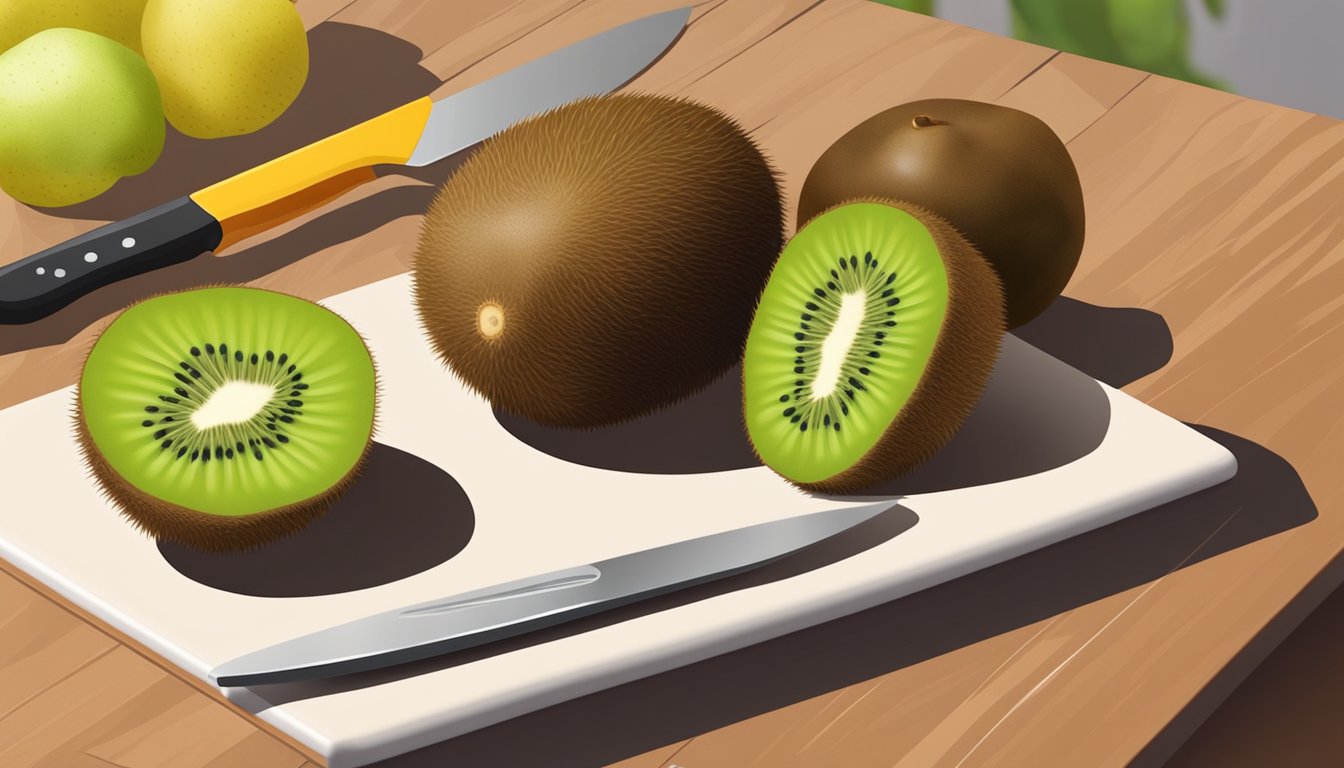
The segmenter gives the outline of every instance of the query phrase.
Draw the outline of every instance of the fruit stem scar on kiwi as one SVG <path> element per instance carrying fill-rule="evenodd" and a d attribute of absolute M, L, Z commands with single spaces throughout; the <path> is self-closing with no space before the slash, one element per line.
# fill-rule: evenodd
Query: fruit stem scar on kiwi
<path fill-rule="evenodd" d="M 912 126 L 915 130 L 922 128 L 935 126 L 941 124 L 941 122 L 926 114 L 917 114 L 912 119 Z"/>
<path fill-rule="evenodd" d="M 505 329 L 505 311 L 497 302 L 485 302 L 479 307 L 477 318 L 478 331 L 482 337 L 488 340 L 494 340 L 500 337 Z"/>

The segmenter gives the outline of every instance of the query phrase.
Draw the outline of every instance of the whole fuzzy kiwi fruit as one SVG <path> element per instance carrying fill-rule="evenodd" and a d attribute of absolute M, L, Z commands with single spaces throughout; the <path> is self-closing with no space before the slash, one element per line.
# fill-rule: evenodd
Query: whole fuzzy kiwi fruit
<path fill-rule="evenodd" d="M 520 122 L 487 140 L 440 189 L 425 217 L 413 265 L 415 302 L 434 349 L 459 377 L 500 409 L 549 426 L 592 427 L 627 420 L 677 401 L 712 382 L 739 361 L 755 304 L 782 245 L 782 206 L 775 173 L 754 143 L 733 120 L 713 108 L 682 99 L 648 95 L 616 95 L 583 99 Z"/>
<path fill-rule="evenodd" d="M 84 460 L 102 491 L 136 527 L 156 537 L 206 551 L 248 550 L 298 531 L 323 515 L 355 480 L 372 444 L 376 402 L 376 377 L 373 359 L 361 336 L 343 319 L 328 309 L 303 299 L 260 289 L 222 286 L 183 291 L 149 298 L 125 310 L 99 335 L 86 359 L 76 395 L 74 427 Z"/>
<path fill-rule="evenodd" d="M 877 114 L 846 133 L 818 159 L 802 187 L 798 216 L 800 226 L 823 210 L 852 198 L 877 196 L 900 199 L 924 207 L 950 222 L 983 254 L 1003 282 L 1009 328 L 1020 326 L 1038 315 L 1062 292 L 1076 267 L 1084 241 L 1085 220 L 1083 198 L 1077 172 L 1066 148 L 1049 126 L 1031 114 L 1000 105 L 957 99 L 932 99 L 908 103 Z"/>

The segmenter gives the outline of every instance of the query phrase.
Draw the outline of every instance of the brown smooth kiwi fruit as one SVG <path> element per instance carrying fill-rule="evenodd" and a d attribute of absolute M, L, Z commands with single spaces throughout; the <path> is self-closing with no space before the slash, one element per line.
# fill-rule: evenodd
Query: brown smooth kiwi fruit
<path fill-rule="evenodd" d="M 798 217 L 800 226 L 827 208 L 853 198 L 875 196 L 897 198 L 926 208 L 948 220 L 982 253 L 1001 278 L 1006 299 L 1008 328 L 1020 326 L 1038 315 L 1061 293 L 1076 267 L 1083 244 L 1085 225 L 1084 206 L 1079 178 L 1068 151 L 1050 127 L 1029 113 L 993 104 L 955 99 L 933 99 L 908 103 L 879 113 L 846 133 L 818 159 L 802 187 Z"/>
<path fill-rule="evenodd" d="M 416 304 L 434 348 L 458 376 L 501 409 L 549 426 L 584 427 L 619 422 L 681 399 L 715 380 L 739 360 L 754 307 L 782 245 L 782 208 L 775 174 L 756 146 L 734 121 L 712 108 L 681 99 L 647 95 L 617 95 L 580 100 L 512 126 L 484 143 L 442 187 L 425 219 L 413 267 Z"/>

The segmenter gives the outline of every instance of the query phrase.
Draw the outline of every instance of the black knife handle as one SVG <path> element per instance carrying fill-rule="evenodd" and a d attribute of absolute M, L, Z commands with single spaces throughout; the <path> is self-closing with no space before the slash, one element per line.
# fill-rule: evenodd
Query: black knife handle
<path fill-rule="evenodd" d="M 0 324 L 28 323 L 49 315 L 95 289 L 119 280 L 189 260 L 218 246 L 223 236 L 220 222 L 189 197 L 183 197 L 119 222 L 112 223 L 6 266 L 0 268 Z"/>

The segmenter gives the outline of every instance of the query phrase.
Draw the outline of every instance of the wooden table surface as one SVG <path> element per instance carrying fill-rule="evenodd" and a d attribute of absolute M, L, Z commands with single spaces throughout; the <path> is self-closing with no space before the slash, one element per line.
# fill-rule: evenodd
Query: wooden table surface
<path fill-rule="evenodd" d="M 1065 298 L 1020 334 L 1055 355 L 1204 431 L 1237 454 L 1242 472 L 1228 484 L 1041 551 L 852 617 L 501 724 L 390 763 L 399 766 L 452 764 L 673 766 L 1097 766 L 1161 762 L 1342 577 L 1331 564 L 1344 546 L 1344 422 L 1339 404 L 1344 397 L 1344 125 L 1332 120 L 1069 55 L 857 0 L 706 0 L 679 43 L 631 87 L 687 96 L 721 107 L 753 132 L 782 172 L 790 210 L 812 161 L 846 129 L 888 106 L 924 97 L 961 97 L 1007 104 L 1040 115 L 1067 143 L 1082 178 L 1088 215 L 1087 245 Z M 300 102 L 278 122 L 255 136 L 205 143 L 173 135 L 157 168 L 88 203 L 50 214 L 0 200 L 0 264 L 170 198 L 426 93 L 455 91 L 588 34 L 677 3 L 618 0 L 453 0 L 298 0 L 310 32 L 313 74 Z M 0 766 L 302 766 L 321 761 L 6 565 L 0 576 Z M 452 162 L 414 177 L 389 176 L 221 258 L 206 257 L 103 290 L 34 326 L 0 327 L 0 408 L 72 383 L 90 339 L 111 312 L 148 293 L 209 282 L 249 282 L 319 299 L 406 270 L 421 211 Z"/>

